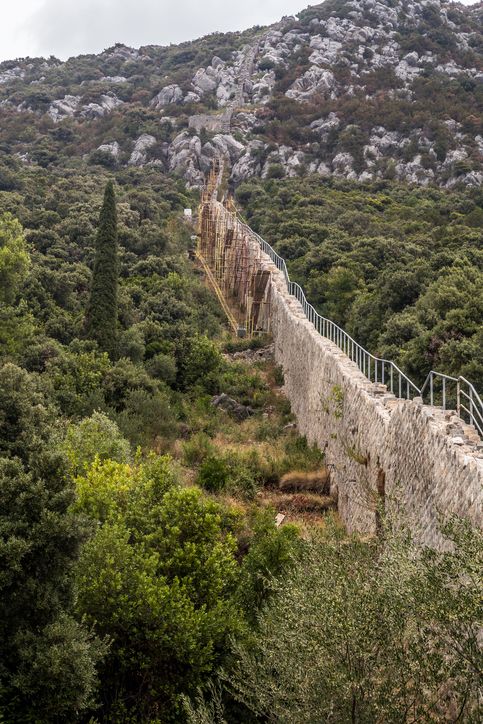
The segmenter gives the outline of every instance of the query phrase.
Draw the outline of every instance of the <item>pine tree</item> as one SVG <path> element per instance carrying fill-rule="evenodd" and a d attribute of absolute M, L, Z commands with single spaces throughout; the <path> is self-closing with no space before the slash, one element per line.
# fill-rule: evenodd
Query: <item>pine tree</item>
<path fill-rule="evenodd" d="M 111 357 L 115 357 L 117 345 L 118 287 L 118 253 L 116 204 L 113 183 L 108 181 L 105 190 L 103 204 L 100 215 L 96 243 L 96 252 L 93 273 L 91 291 L 86 318 L 86 332 L 89 337 L 97 341 L 102 350 L 108 352 Z"/>

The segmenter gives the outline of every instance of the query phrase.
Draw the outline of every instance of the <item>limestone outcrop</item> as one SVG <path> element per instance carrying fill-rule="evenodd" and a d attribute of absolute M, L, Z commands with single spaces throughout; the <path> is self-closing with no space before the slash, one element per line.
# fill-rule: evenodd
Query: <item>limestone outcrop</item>
<path fill-rule="evenodd" d="M 144 165 L 147 160 L 147 150 L 156 144 L 156 138 L 149 134 L 142 134 L 136 141 L 129 160 L 129 165 L 140 166 Z"/>

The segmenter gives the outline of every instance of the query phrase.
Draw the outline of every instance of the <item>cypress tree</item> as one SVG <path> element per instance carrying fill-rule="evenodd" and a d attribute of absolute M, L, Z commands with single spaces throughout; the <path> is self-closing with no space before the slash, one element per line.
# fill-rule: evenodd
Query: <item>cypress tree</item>
<path fill-rule="evenodd" d="M 89 337 L 97 341 L 100 348 L 114 358 L 116 354 L 117 344 L 118 290 L 118 244 L 116 204 L 113 183 L 108 181 L 105 189 L 103 205 L 100 214 L 96 243 L 96 251 L 90 297 L 86 317 L 86 332 Z"/>

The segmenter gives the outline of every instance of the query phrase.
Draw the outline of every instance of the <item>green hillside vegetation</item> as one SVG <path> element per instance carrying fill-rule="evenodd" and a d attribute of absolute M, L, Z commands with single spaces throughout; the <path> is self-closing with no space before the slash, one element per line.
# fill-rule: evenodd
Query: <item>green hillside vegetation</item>
<path fill-rule="evenodd" d="M 197 204 L 180 183 L 154 172 L 130 171 L 111 180 L 100 168 L 69 174 L 24 167 L 4 157 L 1 172 L 12 188 L 0 192 L 0 277 L 2 281 L 0 360 L 0 584 L 2 607 L 0 686 L 0 718 L 6 722 L 39 722 L 90 721 L 93 713 L 102 721 L 185 721 L 183 695 L 192 695 L 230 654 L 230 636 L 244 634 L 269 592 L 267 576 L 284 571 L 298 545 L 299 529 L 291 524 L 277 530 L 269 491 L 289 469 L 315 469 L 323 458 L 292 430 L 290 407 L 277 389 L 281 377 L 269 361 L 256 366 L 223 358 L 222 314 L 187 255 L 193 230 L 182 221 L 182 209 Z M 95 294 L 96 244 L 106 240 L 106 223 L 118 241 L 118 306 L 107 331 L 117 339 L 116 350 L 105 351 L 105 338 L 91 339 L 85 316 L 105 299 Z M 212 395 L 223 391 L 251 411 L 244 423 L 210 404 Z M 113 209 L 112 180 L 115 188 L 117 223 Z"/>
<path fill-rule="evenodd" d="M 193 229 L 182 220 L 182 209 L 196 206 L 196 197 L 154 167 L 108 173 L 103 166 L 79 163 L 79 168 L 28 166 L 5 154 L 0 160 L 0 650 L 0 721 L 10 724 L 96 724 L 228 722 L 310 722 L 334 716 L 336 721 L 433 721 L 439 717 L 477 722 L 481 717 L 481 645 L 481 534 L 453 521 L 454 550 L 445 554 L 420 551 L 389 520 L 382 539 L 361 541 L 344 534 L 327 489 L 295 494 L 279 487 L 284 474 L 320 473 L 324 455 L 296 433 L 288 401 L 282 394 L 283 374 L 267 353 L 254 358 L 271 340 L 236 341 L 228 337 L 220 310 L 188 253 Z M 420 277 L 407 271 L 418 248 L 422 282 L 430 290 L 436 268 L 447 274 L 450 261 L 464 286 L 459 297 L 447 292 L 471 346 L 475 316 L 467 302 L 479 258 L 477 197 L 392 187 L 363 192 L 348 185 L 323 187 L 297 180 L 244 187 L 239 194 L 253 221 L 289 256 L 300 279 L 313 253 L 318 276 L 346 266 L 353 246 L 356 284 L 334 281 L 330 313 L 350 314 L 358 299 L 376 292 L 370 280 L 386 274 L 384 305 L 399 288 L 389 282 L 397 261 L 414 286 Z M 108 282 L 117 282 L 117 304 L 110 304 L 108 344 L 85 326 L 87 310 L 106 301 L 96 293 L 96 250 L 105 239 L 114 252 Z M 403 253 L 398 249 L 403 211 L 416 226 Z M 213 396 L 223 392 L 240 406 L 232 413 L 212 404 Z M 365 244 L 355 245 L 355 229 L 373 222 Z M 424 252 L 423 231 L 434 243 L 438 256 Z M 385 221 L 382 210 L 398 200 L 399 212 Z M 449 212 L 455 222 L 437 223 Z M 451 200 L 450 213 L 439 201 Z M 276 526 L 277 511 L 287 516 Z"/>
<path fill-rule="evenodd" d="M 405 85 L 391 67 L 385 66 L 368 69 L 362 74 L 365 86 L 339 98 L 321 98 L 316 96 L 309 102 L 301 104 L 285 97 L 285 92 L 293 82 L 311 67 L 310 51 L 303 49 L 287 67 L 275 66 L 277 80 L 274 96 L 261 114 L 261 119 L 257 129 L 261 137 L 270 142 L 302 148 L 316 157 L 320 150 L 320 140 L 310 128 L 310 122 L 335 111 L 341 122 L 340 127 L 332 129 L 322 144 L 329 153 L 348 152 L 354 156 L 356 170 L 364 165 L 362 154 L 364 144 L 369 143 L 371 128 L 382 125 L 389 131 L 407 132 L 424 127 L 426 137 L 435 143 L 435 157 L 421 149 L 424 168 L 435 168 L 435 160 L 442 160 L 454 142 L 444 121 L 448 118 L 458 119 L 473 148 L 469 157 L 460 163 L 459 174 L 479 167 L 481 155 L 473 135 L 481 131 L 481 84 L 464 74 L 450 79 L 436 72 L 428 65 L 423 74 L 414 81 L 410 98 L 404 98 L 396 92 Z M 481 67 L 481 26 L 476 18 L 463 17 L 461 9 L 454 7 L 449 10 L 449 18 L 454 22 L 463 22 L 466 31 L 476 32 L 471 46 L 464 50 L 460 49 L 435 9 L 428 7 L 417 29 L 409 22 L 399 27 L 395 38 L 405 52 L 434 53 L 445 63 L 452 59 L 466 67 Z M 313 19 L 346 18 L 353 8 L 349 3 L 338 0 L 327 1 L 303 10 L 290 24 L 291 29 L 309 33 Z M 338 82 L 348 85 L 353 82 L 350 70 L 344 62 L 338 62 L 331 67 Z M 375 161 L 375 168 L 389 179 L 394 172 L 394 161 L 388 158 Z M 415 150 L 414 143 L 395 151 L 397 157 L 406 161 L 413 157 Z M 370 5 L 362 8 L 365 17 L 359 24 L 371 26 L 375 19 Z M 358 40 L 353 40 L 353 62 L 357 65 Z M 372 50 L 368 48 L 366 58 L 371 58 Z M 385 4 L 395 7 L 397 1 Z"/>
<path fill-rule="evenodd" d="M 454 376 L 465 375 L 479 390 L 483 390 L 483 235 L 483 195 L 481 190 L 453 191 L 415 188 L 391 182 L 363 185 L 337 180 L 323 181 L 315 177 L 303 179 L 255 181 L 243 184 L 237 190 L 238 201 L 248 221 L 287 261 L 292 278 L 303 286 L 309 299 L 323 315 L 341 325 L 361 344 L 374 354 L 396 361 L 416 382 L 422 383 L 431 368 Z"/>

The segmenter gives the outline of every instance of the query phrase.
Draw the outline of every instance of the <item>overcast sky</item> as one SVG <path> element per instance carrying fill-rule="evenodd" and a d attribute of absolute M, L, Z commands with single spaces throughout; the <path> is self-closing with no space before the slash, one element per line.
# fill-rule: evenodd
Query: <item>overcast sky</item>
<path fill-rule="evenodd" d="M 196 38 L 215 31 L 241 30 L 257 24 L 264 25 L 278 20 L 284 15 L 294 14 L 307 6 L 308 0 L 26 0 L 0 0 L 1 12 L 0 37 L 0 60 L 13 59 L 17 57 L 54 55 L 62 59 L 82 53 L 99 52 L 117 42 L 136 47 L 148 44 L 168 44 Z M 472 4 L 473 0 L 462 0 L 466 4 Z M 310 0 L 311 4 L 316 4 L 317 0 Z"/>

